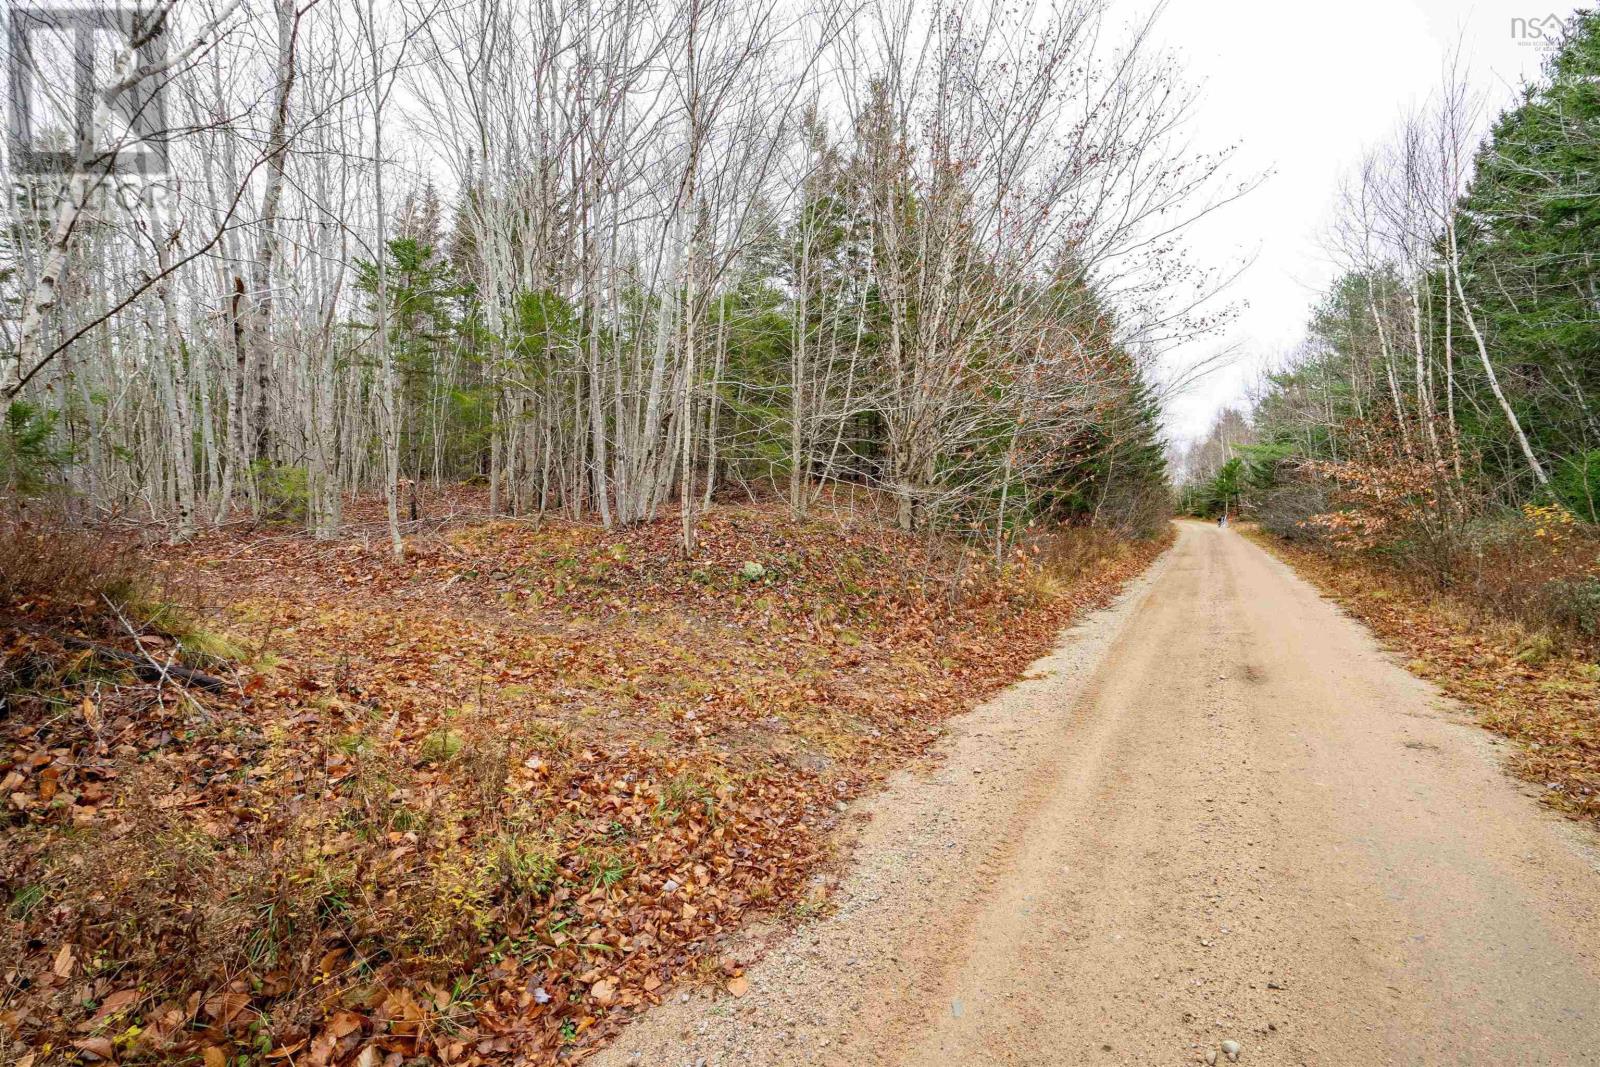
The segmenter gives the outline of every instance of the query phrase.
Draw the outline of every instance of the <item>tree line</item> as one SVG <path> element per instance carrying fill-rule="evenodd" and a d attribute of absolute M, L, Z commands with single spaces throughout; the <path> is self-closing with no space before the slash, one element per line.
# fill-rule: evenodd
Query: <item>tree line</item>
<path fill-rule="evenodd" d="M 1248 416 L 1230 410 L 1191 452 L 1185 507 L 1201 513 L 1244 502 L 1282 533 L 1319 529 L 1370 543 L 1398 538 L 1438 545 L 1462 541 L 1476 520 L 1519 507 L 1559 504 L 1585 523 L 1600 521 L 1600 258 L 1600 15 L 1579 12 L 1536 81 L 1478 135 L 1485 104 L 1459 70 L 1448 70 L 1439 91 L 1363 161 L 1343 189 L 1328 246 L 1343 268 L 1311 315 L 1306 337 L 1280 370 L 1268 376 Z"/>
<path fill-rule="evenodd" d="M 69 177 L 10 175 L 33 191 L 7 218 L 4 480 L 12 492 L 62 486 L 95 508 L 166 523 L 178 537 L 233 516 L 301 520 L 316 536 L 334 536 L 353 495 L 382 493 L 395 552 L 420 484 L 478 480 L 495 514 L 561 513 L 614 526 L 675 514 L 691 552 L 699 513 L 724 489 L 776 491 L 802 516 L 835 484 L 854 483 L 880 492 L 905 530 L 956 530 L 1004 548 L 1015 531 L 1042 517 L 1148 526 L 1168 504 L 1152 367 L 1174 345 L 1209 329 L 1216 277 L 1187 261 L 1183 227 L 1238 192 L 1225 183 L 1226 155 L 1191 151 L 1184 126 L 1189 97 L 1178 70 L 1149 44 L 1149 24 L 1114 34 L 1104 0 L 1022 9 L 914 1 L 796 7 L 771 0 L 585 0 L 557 6 L 494 0 L 157 0 L 147 3 L 100 84 L 88 130 L 64 120 L 54 135 L 74 158 Z M 160 142 L 164 177 L 106 206 L 131 154 Z M 159 97 L 164 125 L 152 134 L 132 114 Z"/>

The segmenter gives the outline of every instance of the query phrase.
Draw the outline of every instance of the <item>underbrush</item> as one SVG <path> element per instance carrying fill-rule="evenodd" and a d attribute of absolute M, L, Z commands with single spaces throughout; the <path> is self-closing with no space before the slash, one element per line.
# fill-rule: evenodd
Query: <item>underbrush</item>
<path fill-rule="evenodd" d="M 131 677 L 115 663 L 54 648 L 55 672 L 13 692 L 0 727 L 4 814 L 0 867 L 9 973 L 0 994 L 0 1033 L 43 1056 L 205 1063 L 330 1063 L 551 1061 L 604 1039 L 631 1011 L 692 980 L 736 990 L 743 963 L 722 947 L 726 933 L 751 912 L 798 916 L 809 906 L 841 805 L 941 736 L 940 722 L 1017 676 L 1074 613 L 1102 600 L 1160 549 L 1084 530 L 1039 537 L 1001 565 L 984 553 L 907 538 L 870 523 L 789 521 L 777 508 L 723 508 L 706 515 L 698 557 L 681 560 L 671 519 L 615 533 L 567 523 L 471 522 L 415 538 L 398 566 L 378 543 L 326 542 L 262 531 L 204 537 L 186 546 L 114 552 L 67 583 L 80 614 L 27 617 L 108 641 L 125 629 L 195 664 L 222 664 L 254 652 L 223 689 L 203 693 Z M 149 577 L 174 571 L 193 575 L 189 601 L 216 600 L 222 621 L 203 628 Z"/>
<path fill-rule="evenodd" d="M 207 623 L 204 612 L 196 607 L 196 590 L 186 586 L 177 573 L 152 557 L 149 547 L 136 538 L 83 522 L 48 504 L 0 503 L 0 625 L 15 637 L 26 634 L 31 640 L 12 642 L 0 652 L 0 695 L 34 682 L 34 672 L 55 666 L 53 653 L 67 646 L 79 654 L 74 668 L 92 667 L 97 648 L 108 650 L 113 657 L 127 646 L 195 665 L 228 663 L 245 655 L 237 643 Z"/>
<path fill-rule="evenodd" d="M 1592 658 L 1600 654 L 1600 529 L 1581 522 L 1561 505 L 1533 505 L 1466 518 L 1419 512 L 1410 523 L 1388 523 L 1377 532 L 1355 529 L 1338 521 L 1345 513 L 1332 512 L 1308 518 L 1293 509 L 1273 510 L 1270 500 L 1263 504 L 1260 526 L 1277 540 L 1383 572 L 1385 583 L 1420 598 L 1446 597 L 1454 610 L 1466 612 L 1484 624 L 1515 624 L 1555 648 Z"/>
<path fill-rule="evenodd" d="M 1530 630 L 1548 632 L 1553 640 L 1591 658 L 1600 652 L 1600 532 L 1590 525 L 1578 523 L 1572 513 L 1558 505 L 1525 507 L 1521 512 L 1474 524 L 1463 539 L 1447 581 L 1448 591 L 1500 619 L 1516 622 Z"/>
<path fill-rule="evenodd" d="M 53 613 L 63 615 L 102 610 L 104 594 L 127 587 L 138 581 L 137 564 L 128 542 L 102 529 L 83 526 L 62 513 L 44 505 L 0 504 L 0 611 L 12 616 Z"/>

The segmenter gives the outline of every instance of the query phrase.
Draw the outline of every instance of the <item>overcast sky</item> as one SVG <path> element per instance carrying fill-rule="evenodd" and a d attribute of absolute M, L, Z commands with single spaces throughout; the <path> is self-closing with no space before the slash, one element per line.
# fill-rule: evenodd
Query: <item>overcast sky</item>
<path fill-rule="evenodd" d="M 1444 60 L 1459 39 L 1473 86 L 1488 93 L 1496 113 L 1524 78 L 1535 78 L 1545 52 L 1538 41 L 1521 41 L 1513 32 L 1513 19 L 1569 15 L 1575 8 L 1567 2 L 1541 7 L 1544 0 L 1344 0 L 1334 3 L 1276 0 L 1171 0 L 1159 28 L 1163 45 L 1179 54 L 1201 93 L 1195 131 L 1210 146 L 1240 140 L 1239 171 L 1274 173 L 1242 201 L 1201 222 L 1191 236 L 1197 260 L 1210 263 L 1254 257 L 1230 295 L 1250 304 L 1225 336 L 1174 354 L 1174 361 L 1194 361 L 1225 342 L 1240 349 L 1231 362 L 1170 402 L 1167 433 L 1178 442 L 1202 436 L 1219 407 L 1242 402 L 1252 384 L 1301 337 L 1310 306 L 1333 273 L 1317 237 L 1327 225 L 1340 177 L 1394 128 L 1403 112 L 1423 100 L 1440 81 Z"/>

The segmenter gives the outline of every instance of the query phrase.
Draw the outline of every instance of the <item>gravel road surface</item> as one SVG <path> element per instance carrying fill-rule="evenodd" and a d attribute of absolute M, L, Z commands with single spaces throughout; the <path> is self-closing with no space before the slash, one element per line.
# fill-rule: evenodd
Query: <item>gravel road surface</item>
<path fill-rule="evenodd" d="M 1600 858 L 1591 832 L 1545 812 L 1499 766 L 1503 748 L 1280 562 L 1234 532 L 1183 522 L 1175 547 L 1112 606 L 1085 619 L 1019 684 L 957 721 L 935 769 L 904 772 L 858 810 L 858 837 L 829 914 L 780 939 L 750 971 L 748 994 L 676 997 L 629 1027 L 593 1064 L 788 1065 L 1186 1064 L 1237 1061 L 1254 1064 L 1600 1064 Z"/>

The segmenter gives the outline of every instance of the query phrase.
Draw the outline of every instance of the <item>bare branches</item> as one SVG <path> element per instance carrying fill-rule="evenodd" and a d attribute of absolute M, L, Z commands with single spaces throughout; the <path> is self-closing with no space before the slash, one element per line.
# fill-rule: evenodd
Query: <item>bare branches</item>
<path fill-rule="evenodd" d="M 1076 0 L 1059 11 L 967 10 L 940 0 L 856 7 L 843 0 L 792 8 L 770 0 L 582 0 L 555 6 L 496 0 L 278 0 L 260 9 L 211 4 L 209 16 L 160 0 L 146 25 L 191 42 L 139 76 L 160 79 L 195 121 L 172 143 L 177 203 L 129 224 L 96 218 L 82 243 L 50 236 L 22 256 L 53 281 L 24 319 L 27 356 L 4 395 L 48 396 L 86 453 L 72 473 L 107 503 L 138 499 L 150 513 L 225 517 L 242 505 L 259 519 L 292 518 L 330 535 L 348 494 L 383 489 L 392 548 L 404 549 L 399 486 L 481 478 L 495 513 L 565 512 L 609 524 L 646 522 L 675 509 L 685 554 L 695 553 L 697 515 L 721 485 L 781 485 L 798 513 L 842 483 L 891 493 L 907 528 L 963 528 L 1004 550 L 1013 532 L 1052 507 L 1094 509 L 1130 477 L 1153 447 L 1155 398 L 1144 372 L 1165 344 L 1213 329 L 1216 275 L 1187 264 L 1179 237 L 1186 224 L 1241 191 L 1223 176 L 1228 155 L 1193 152 L 1185 128 L 1189 96 L 1170 61 L 1149 51 L 1146 26 L 1113 43 L 1104 0 Z"/>

